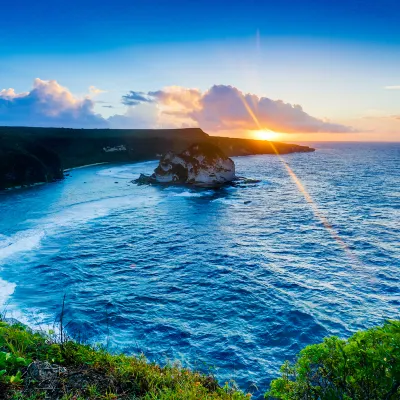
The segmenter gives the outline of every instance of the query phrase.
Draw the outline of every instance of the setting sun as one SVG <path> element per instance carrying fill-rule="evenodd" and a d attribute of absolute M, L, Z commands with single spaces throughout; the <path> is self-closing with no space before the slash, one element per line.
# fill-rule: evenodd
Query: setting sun
<path fill-rule="evenodd" d="M 258 130 L 252 132 L 256 140 L 275 140 L 279 138 L 279 133 L 269 130 Z"/>

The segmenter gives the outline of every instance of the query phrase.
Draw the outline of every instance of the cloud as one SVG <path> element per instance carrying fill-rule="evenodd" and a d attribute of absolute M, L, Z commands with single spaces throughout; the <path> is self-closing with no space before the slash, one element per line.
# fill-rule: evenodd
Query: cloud
<path fill-rule="evenodd" d="M 377 110 L 370 110 L 370 111 L 369 115 L 368 115 L 361 117 L 361 119 L 368 120 L 378 120 L 385 121 L 385 120 L 389 121 L 394 119 L 395 120 L 400 120 L 400 115 L 388 115 L 386 112 Z"/>
<path fill-rule="evenodd" d="M 0 99 L 5 99 L 10 101 L 13 99 L 20 97 L 26 96 L 29 93 L 27 92 L 22 93 L 18 94 L 14 92 L 16 91 L 12 88 L 8 88 L 10 89 L 4 89 L 0 91 Z"/>
<path fill-rule="evenodd" d="M 205 92 L 195 89 L 191 89 L 175 86 L 156 91 L 146 92 L 129 91 L 121 100 L 124 105 L 128 106 L 124 114 L 117 114 L 106 119 L 94 111 L 95 104 L 99 102 L 105 109 L 114 107 L 105 101 L 95 101 L 88 97 L 82 99 L 75 96 L 67 89 L 54 80 L 47 81 L 35 79 L 32 90 L 17 94 L 14 89 L 4 89 L 0 91 L 0 125 L 84 128 L 165 128 L 198 126 L 211 133 L 222 131 L 240 132 L 260 129 L 253 117 L 257 119 L 262 128 L 286 133 L 339 132 L 356 132 L 353 128 L 314 117 L 305 112 L 300 105 L 296 105 L 251 94 L 245 94 L 233 86 L 215 85 Z M 102 90 L 92 86 L 89 90 L 94 94 Z"/>
<path fill-rule="evenodd" d="M 194 125 L 200 126 L 203 130 L 214 132 L 226 130 L 250 130 L 269 129 L 274 131 L 290 133 L 311 133 L 315 132 L 338 133 L 356 132 L 353 128 L 341 124 L 337 124 L 314 117 L 305 112 L 300 105 L 287 103 L 280 100 L 272 100 L 266 97 L 262 97 L 252 94 L 245 94 L 233 86 L 215 85 L 205 92 L 201 92 L 197 89 L 188 89 L 180 87 L 171 87 L 156 91 L 141 94 L 148 102 L 147 96 L 155 100 L 160 107 L 162 116 L 174 117 L 177 124 L 186 124 L 190 122 Z M 135 98 L 135 104 L 140 103 L 140 98 Z"/>
<path fill-rule="evenodd" d="M 391 86 L 385 86 L 384 88 L 388 90 L 400 90 L 400 85 L 395 85 Z"/>
<path fill-rule="evenodd" d="M 15 93 L 14 89 L 9 89 L 0 91 L 0 124 L 11 126 L 38 126 L 43 127 L 102 128 L 107 127 L 107 121 L 93 111 L 94 102 L 88 98 L 78 99 L 66 88 L 62 86 L 55 80 L 46 81 L 39 79 L 35 79 L 32 90 L 22 93 Z"/>
<path fill-rule="evenodd" d="M 122 97 L 122 102 L 124 105 L 131 106 L 137 105 L 141 103 L 149 103 L 153 102 L 153 100 L 150 96 L 143 92 L 139 92 L 131 91 L 129 93 L 123 96 Z"/>
<path fill-rule="evenodd" d="M 155 104 L 147 103 L 142 103 L 134 107 L 129 107 L 124 115 L 117 114 L 108 118 L 109 127 L 115 129 L 148 129 L 160 127 L 157 124 L 159 112 Z"/>
<path fill-rule="evenodd" d="M 94 95 L 100 94 L 103 93 L 107 93 L 107 91 L 97 88 L 94 86 L 90 86 L 89 88 L 89 92 Z"/>

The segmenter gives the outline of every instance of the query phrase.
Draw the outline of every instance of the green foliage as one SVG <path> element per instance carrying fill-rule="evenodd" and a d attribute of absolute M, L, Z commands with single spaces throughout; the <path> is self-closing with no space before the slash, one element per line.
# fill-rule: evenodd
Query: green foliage
<path fill-rule="evenodd" d="M 30 361 L 33 359 L 44 360 L 54 363 L 59 363 L 63 361 L 60 346 L 54 342 L 52 336 L 33 332 L 24 325 L 18 324 L 10 326 L 4 322 L 0 321 L 0 350 L 8 352 L 19 357 L 23 357 Z"/>
<path fill-rule="evenodd" d="M 46 335 L 33 332 L 28 328 L 22 325 L 9 325 L 0 321 L 0 382 L 7 385 L 8 398 L 13 400 L 42 399 L 49 395 L 34 387 L 37 382 L 28 380 L 24 383 L 25 388 L 23 395 L 21 390 L 26 368 L 33 361 L 47 361 L 51 364 L 57 364 L 67 369 L 72 377 L 84 376 L 87 381 L 77 386 L 76 381 L 69 387 L 67 378 L 60 378 L 60 386 L 63 390 L 61 394 L 53 398 L 92 400 L 100 399 L 105 400 L 123 399 L 164 400 L 242 400 L 250 398 L 238 390 L 233 383 L 227 384 L 223 387 L 219 386 L 214 378 L 183 368 L 178 364 L 168 365 L 164 367 L 148 362 L 144 356 L 112 355 L 100 346 L 96 347 L 78 343 L 66 338 L 57 341 L 53 331 Z"/>
<path fill-rule="evenodd" d="M 24 357 L 19 357 L 11 353 L 7 353 L 0 350 L 0 378 L 4 383 L 4 381 L 11 384 L 17 385 L 22 383 L 21 375 L 22 375 L 20 368 L 27 365 L 27 361 Z"/>
<path fill-rule="evenodd" d="M 272 381 L 269 392 L 264 397 L 286 400 L 332 400 L 336 399 L 349 400 L 389 400 L 400 399 L 400 321 L 388 321 L 383 326 L 356 333 L 346 341 L 335 337 L 324 338 L 323 343 L 308 346 L 301 351 L 297 362 L 293 364 L 286 362 L 281 368 L 281 377 Z"/>
<path fill-rule="evenodd" d="M 57 364 L 67 369 L 71 376 L 85 376 L 86 380 L 77 386 L 76 382 L 69 386 L 68 378 L 60 378 L 60 385 L 63 391 L 54 398 L 90 400 L 138 399 L 147 400 L 243 400 L 252 397 L 238 390 L 234 382 L 228 382 L 221 388 L 214 378 L 183 368 L 178 364 L 171 364 L 164 367 L 148 362 L 144 356 L 112 355 L 100 346 L 95 347 L 75 342 L 64 337 L 62 341 L 52 332 L 45 334 L 36 333 L 22 325 L 9 325 L 0 321 L 0 393 L 5 386 L 10 400 L 40 400 L 48 398 L 48 394 L 35 387 L 36 382 L 27 380 L 25 373 L 28 365 L 36 361 L 47 361 L 51 364 Z M 288 400 L 388 400 L 400 399 L 400 321 L 390 321 L 382 326 L 357 333 L 347 340 L 332 337 L 324 339 L 323 343 L 308 346 L 302 350 L 296 363 L 285 362 L 281 369 L 281 377 L 273 381 L 269 391 L 264 397 Z"/>

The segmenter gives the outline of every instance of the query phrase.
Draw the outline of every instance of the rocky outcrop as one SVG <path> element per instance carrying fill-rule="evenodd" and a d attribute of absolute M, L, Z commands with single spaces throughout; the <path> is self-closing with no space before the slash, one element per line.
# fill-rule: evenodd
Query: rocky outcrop
<path fill-rule="evenodd" d="M 178 154 L 171 152 L 166 153 L 161 159 L 159 165 L 155 170 L 153 175 L 149 176 L 141 175 L 137 182 L 142 183 L 186 184 L 192 184 L 197 186 L 210 187 L 219 186 L 230 182 L 235 179 L 235 163 L 223 153 L 218 147 L 206 142 L 192 145 L 184 151 Z"/>

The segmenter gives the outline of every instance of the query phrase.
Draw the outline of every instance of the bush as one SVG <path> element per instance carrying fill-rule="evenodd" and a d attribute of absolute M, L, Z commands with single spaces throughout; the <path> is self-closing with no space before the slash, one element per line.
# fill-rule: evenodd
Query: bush
<path fill-rule="evenodd" d="M 58 336 L 53 332 L 45 333 L 34 332 L 24 325 L 18 324 L 11 325 L 0 320 L 0 399 L 13 400 L 41 400 L 45 399 L 80 400 L 137 400 L 245 400 L 251 397 L 239 391 L 233 383 L 227 383 L 224 387 L 220 386 L 214 377 L 186 369 L 177 364 L 169 365 L 162 367 L 147 361 L 144 356 L 131 356 L 110 354 L 105 348 L 82 344 L 72 340 L 64 335 Z M 39 370 L 52 374 L 42 380 L 32 374 Z"/>
<path fill-rule="evenodd" d="M 295 364 L 285 362 L 281 369 L 281 377 L 272 381 L 270 388 L 264 398 L 274 398 L 286 400 L 331 400 L 335 399 L 352 400 L 389 400 L 400 399 L 400 321 L 388 321 L 383 326 L 356 333 L 346 341 L 335 337 L 325 338 L 323 343 L 308 346 L 301 351 Z"/>

